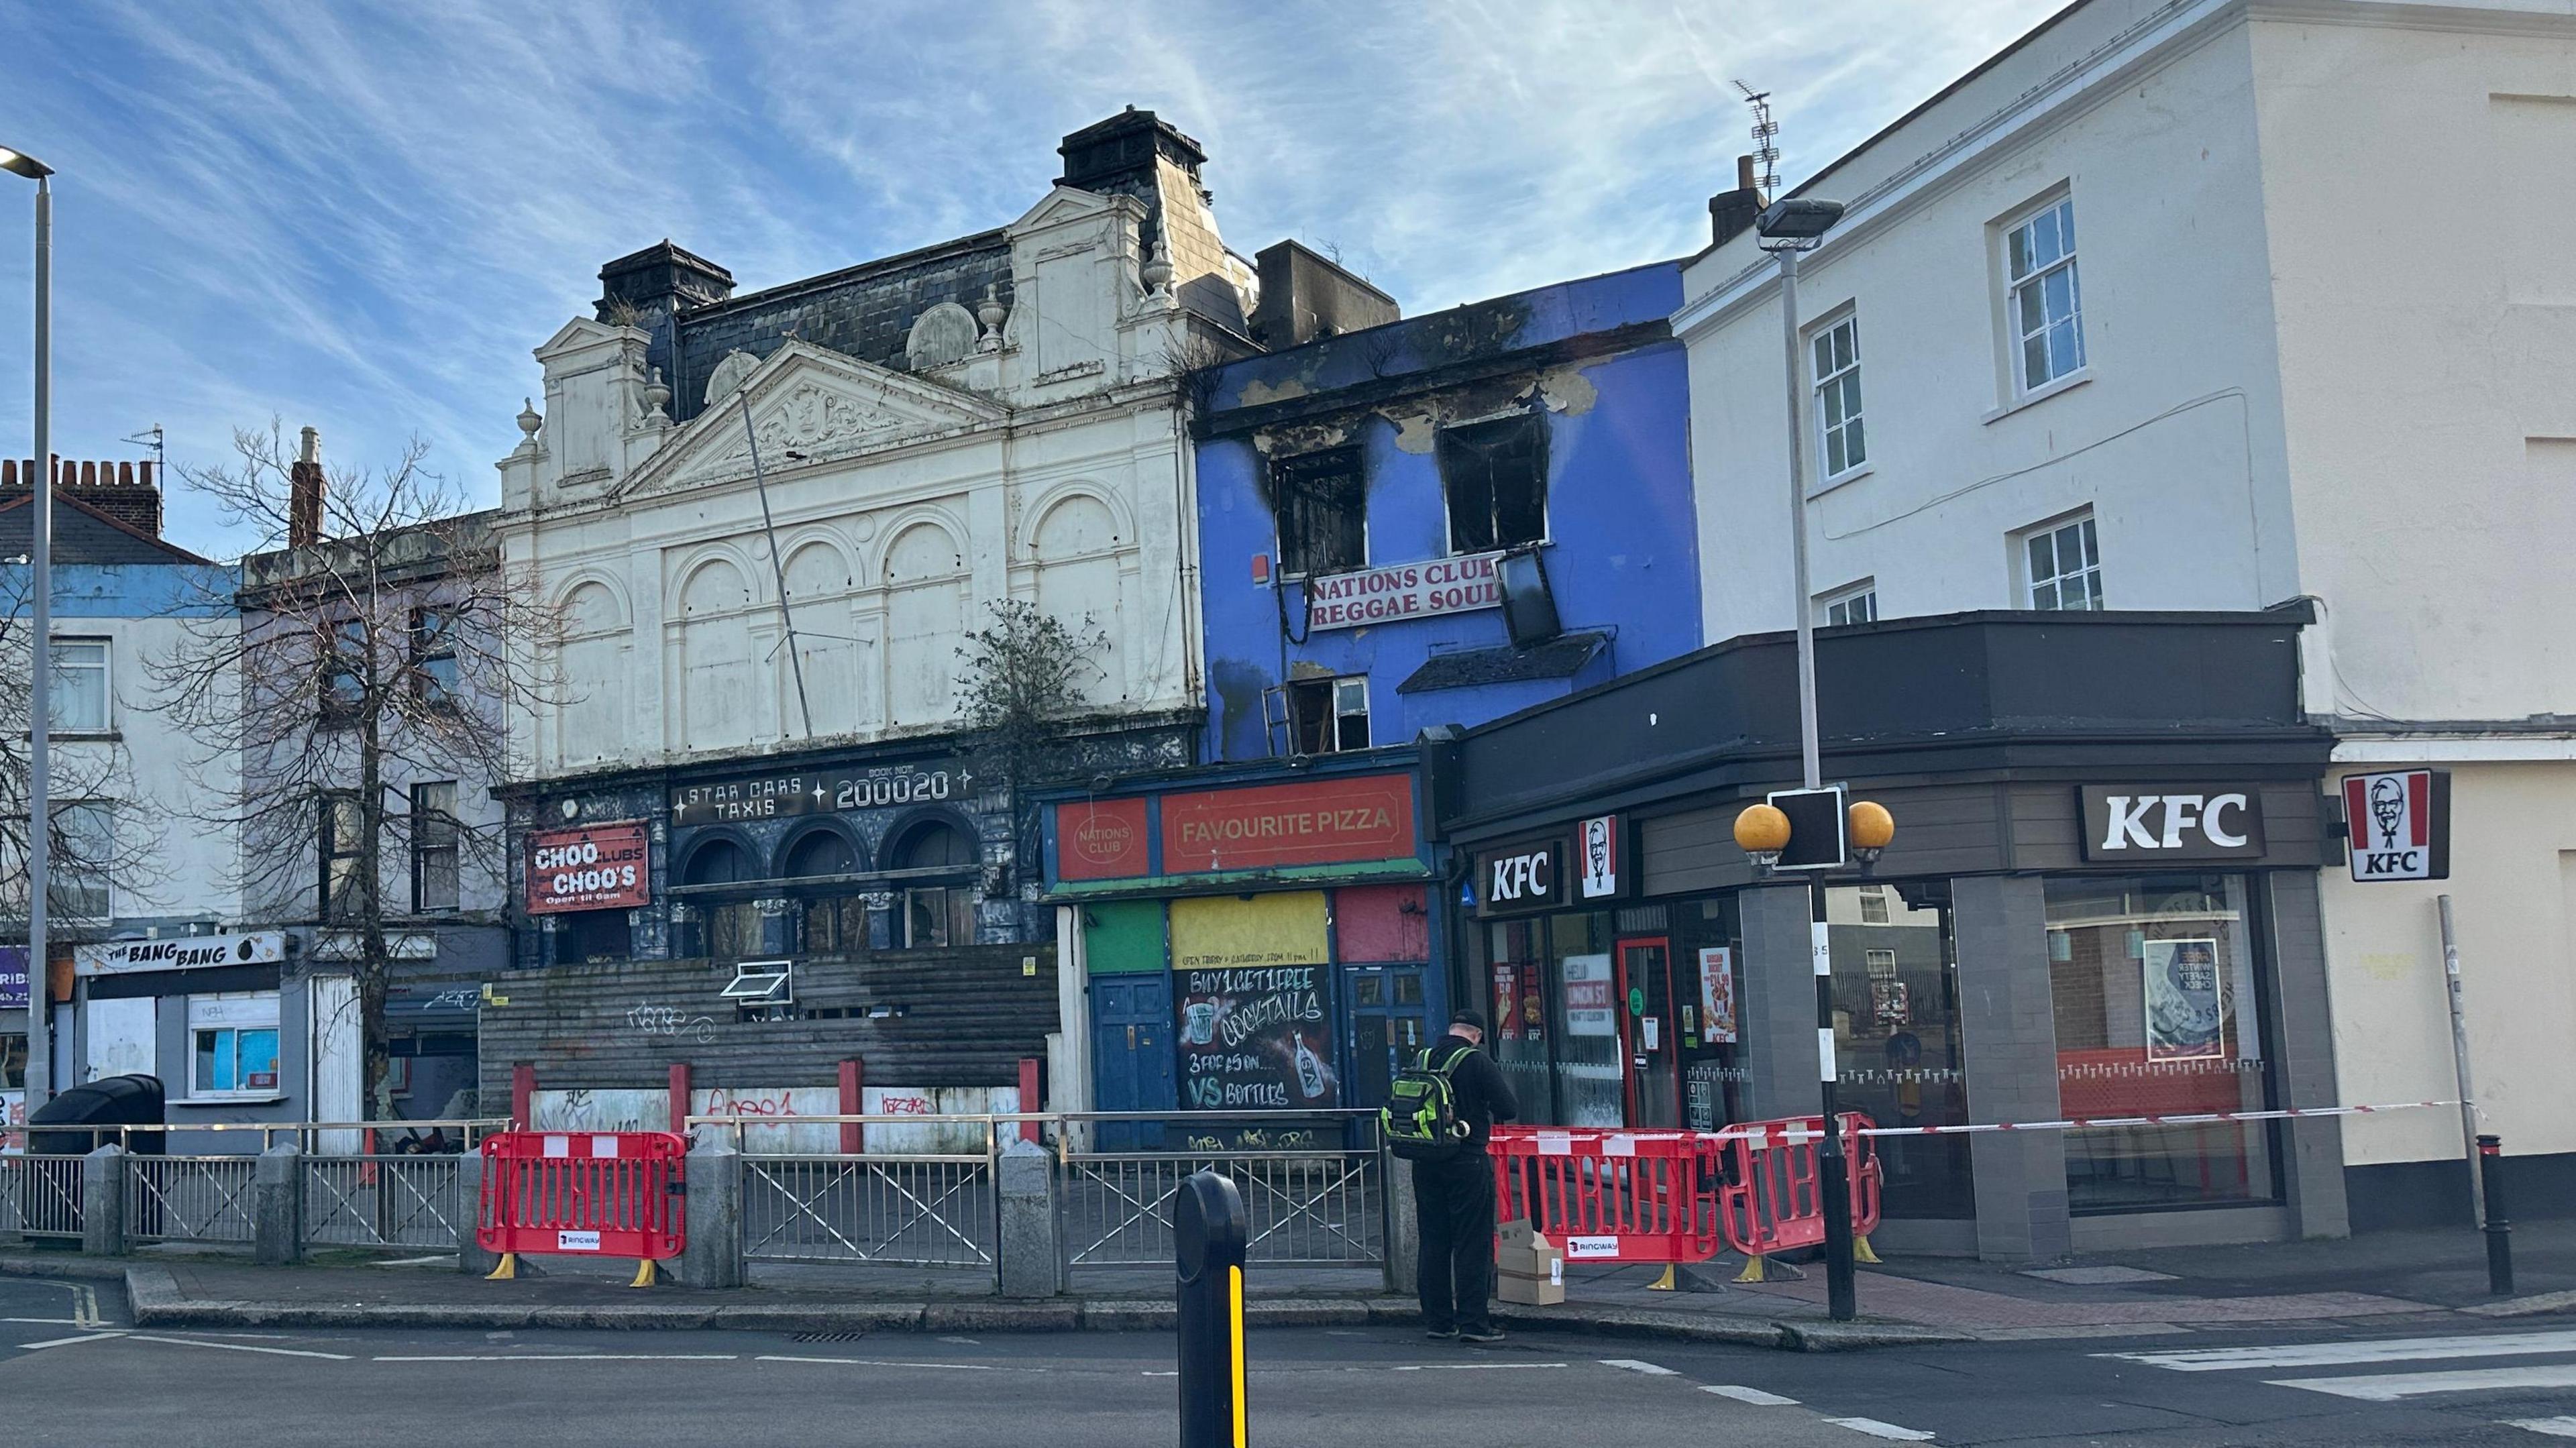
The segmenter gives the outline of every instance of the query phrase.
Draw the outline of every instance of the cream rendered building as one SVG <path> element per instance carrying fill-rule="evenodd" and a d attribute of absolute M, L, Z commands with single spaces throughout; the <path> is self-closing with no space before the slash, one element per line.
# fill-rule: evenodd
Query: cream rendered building
<path fill-rule="evenodd" d="M 2340 867 L 2323 870 L 2309 923 L 2277 910 L 2274 933 L 2322 929 L 2334 1079 L 2346 1104 L 2438 1100 L 2456 1095 L 2434 897 L 2455 898 L 2477 1095 L 2522 1178 L 2517 1205 L 2560 1199 L 2576 1174 L 2576 1119 L 2565 1110 L 2564 1057 L 2576 1030 L 2576 663 L 2561 560 L 2576 531 L 2576 13 L 2564 0 L 2095 0 L 2070 7 L 1797 188 L 1850 210 L 1801 268 L 1799 300 L 1814 598 L 1793 601 L 1827 623 L 1997 608 L 2254 609 L 2311 601 L 2300 643 L 2307 710 L 2336 736 L 2329 777 L 2411 764 L 2450 770 L 2456 795 L 2448 882 L 2354 884 Z M 1777 268 L 1722 217 L 1716 246 L 1691 263 L 1676 331 L 1689 342 L 1708 638 L 1790 624 Z M 2466 1218 L 2460 1117 L 2438 1108 L 2351 1120 L 2340 1129 L 2354 1226 Z M 2270 1041 L 2273 1053 L 2324 1049 L 2293 1026 Z"/>

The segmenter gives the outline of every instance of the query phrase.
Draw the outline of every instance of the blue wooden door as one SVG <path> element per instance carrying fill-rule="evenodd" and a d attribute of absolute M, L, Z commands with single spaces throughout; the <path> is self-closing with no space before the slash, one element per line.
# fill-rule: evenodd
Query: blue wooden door
<path fill-rule="evenodd" d="M 1091 982 L 1094 1090 L 1096 1110 L 1175 1112 L 1177 1100 L 1173 1046 L 1173 1004 L 1170 973 L 1095 976 Z M 1135 1123 L 1103 1123 L 1098 1137 L 1104 1150 L 1136 1149 L 1160 1142 L 1160 1126 Z"/>

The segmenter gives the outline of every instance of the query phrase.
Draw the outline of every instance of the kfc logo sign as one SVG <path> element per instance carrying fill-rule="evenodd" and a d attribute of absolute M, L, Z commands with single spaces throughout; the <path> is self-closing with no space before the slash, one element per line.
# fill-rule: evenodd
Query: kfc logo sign
<path fill-rule="evenodd" d="M 1485 916 L 1516 914 L 1559 908 L 1568 903 L 1569 873 L 1565 841 L 1550 840 L 1516 846 L 1478 856 L 1476 870 L 1478 915 Z"/>
<path fill-rule="evenodd" d="M 2349 868 L 2354 882 L 2448 879 L 2450 784 L 2447 771 L 2413 770 L 2347 776 L 2342 783 L 2349 842 Z"/>
<path fill-rule="evenodd" d="M 2251 787 L 2084 786 L 2080 794 L 2086 858 L 2098 861 L 2185 861 L 2259 858 L 2266 852 L 2259 792 Z"/>

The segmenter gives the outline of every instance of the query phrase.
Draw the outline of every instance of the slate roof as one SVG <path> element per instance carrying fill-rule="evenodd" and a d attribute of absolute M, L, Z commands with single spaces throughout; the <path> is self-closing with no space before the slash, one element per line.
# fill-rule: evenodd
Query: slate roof
<path fill-rule="evenodd" d="M 207 564 L 211 561 L 121 521 L 81 501 L 58 493 L 54 500 L 51 537 L 51 560 L 63 564 Z M 0 561 L 27 557 L 32 549 L 32 494 L 23 493 L 0 504 Z"/>
<path fill-rule="evenodd" d="M 1606 647 L 1606 635 L 1598 632 L 1571 633 L 1528 649 L 1503 646 L 1435 654 L 1396 687 L 1399 694 L 1461 687 L 1573 678 Z"/>

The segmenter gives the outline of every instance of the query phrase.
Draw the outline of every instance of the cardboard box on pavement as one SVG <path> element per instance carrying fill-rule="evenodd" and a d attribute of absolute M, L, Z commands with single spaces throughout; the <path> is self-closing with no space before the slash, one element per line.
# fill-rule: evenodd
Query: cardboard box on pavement
<path fill-rule="evenodd" d="M 1564 1252 L 1525 1220 L 1504 1224 L 1498 1235 L 1496 1296 L 1502 1301 L 1525 1305 L 1555 1305 L 1564 1302 Z"/>

